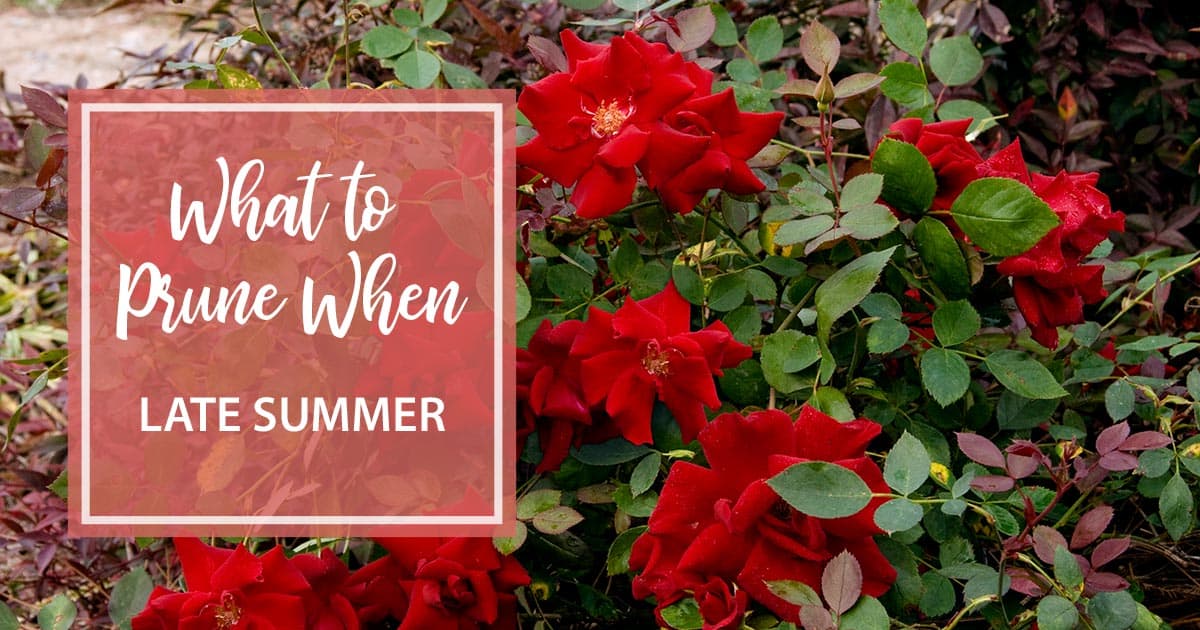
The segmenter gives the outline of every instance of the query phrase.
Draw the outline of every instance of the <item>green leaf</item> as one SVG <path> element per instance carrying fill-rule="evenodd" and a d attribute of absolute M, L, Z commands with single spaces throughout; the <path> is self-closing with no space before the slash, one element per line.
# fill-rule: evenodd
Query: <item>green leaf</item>
<path fill-rule="evenodd" d="M 261 89 L 262 87 L 258 80 L 250 74 L 239 68 L 225 64 L 221 64 L 217 66 L 217 72 L 218 80 L 225 89 Z"/>
<path fill-rule="evenodd" d="M 619 282 L 628 282 L 644 264 L 643 260 L 639 252 L 636 240 L 626 237 L 612 254 L 609 259 L 609 268 L 614 279 Z"/>
<path fill-rule="evenodd" d="M 468 67 L 446 61 L 442 61 L 441 67 L 443 76 L 449 86 L 454 89 L 486 89 L 488 86 L 475 72 Z"/>
<path fill-rule="evenodd" d="M 76 619 L 77 611 L 75 603 L 63 594 L 58 594 L 47 604 L 39 610 L 37 617 L 38 625 L 41 630 L 69 630 Z"/>
<path fill-rule="evenodd" d="M 962 356 L 953 351 L 935 347 L 927 349 L 921 356 L 920 369 L 922 382 L 925 388 L 942 407 L 947 407 L 965 394 L 970 384 L 970 370 Z"/>
<path fill-rule="evenodd" d="M 889 615 L 883 604 L 874 597 L 865 596 L 860 598 L 854 606 L 840 617 L 840 627 L 849 630 L 887 630 L 891 627 Z"/>
<path fill-rule="evenodd" d="M 676 630 L 700 630 L 704 625 L 704 620 L 699 610 L 699 606 L 693 597 L 687 597 L 675 603 L 662 609 L 660 613 L 663 621 Z"/>
<path fill-rule="evenodd" d="M 776 16 L 770 15 L 759 18 L 752 23 L 746 33 L 746 42 L 748 51 L 755 61 L 761 64 L 772 60 L 782 51 L 783 39 L 783 31 Z"/>
<path fill-rule="evenodd" d="M 522 547 L 528 536 L 528 529 L 524 522 L 518 521 L 516 524 L 514 535 L 510 537 L 493 537 L 493 547 L 503 555 L 510 555 Z"/>
<path fill-rule="evenodd" d="M 528 315 L 532 306 L 532 299 L 527 285 L 522 277 L 518 276 L 516 279 L 517 284 L 515 294 L 515 313 L 517 322 L 524 320 Z"/>
<path fill-rule="evenodd" d="M 834 227 L 835 221 L 833 217 L 828 215 L 817 215 L 787 222 L 780 226 L 774 237 L 775 244 L 781 246 L 787 246 L 806 242 L 812 239 Z"/>
<path fill-rule="evenodd" d="M 886 293 L 873 293 L 864 298 L 859 306 L 867 315 L 882 319 L 900 320 L 903 316 L 902 308 L 897 300 L 892 296 Z"/>
<path fill-rule="evenodd" d="M 746 269 L 740 272 L 750 294 L 755 300 L 764 301 L 774 301 L 777 297 L 778 291 L 774 279 L 764 272 L 758 269 Z"/>
<path fill-rule="evenodd" d="M 723 47 L 735 46 L 738 42 L 738 34 L 736 25 L 727 10 L 719 3 L 712 3 L 708 5 L 714 15 L 716 22 L 716 26 L 712 38 L 712 42 L 718 46 Z M 599 0 L 598 5 L 603 4 L 603 0 Z"/>
<path fill-rule="evenodd" d="M 801 513 L 818 518 L 829 519 L 846 517 L 856 514 L 867 506 L 871 498 L 872 491 L 856 473 L 842 466 L 827 462 L 804 462 L 794 464 L 768 480 L 768 485 L 790 505 Z"/>
<path fill-rule="evenodd" d="M 730 78 L 741 83 L 755 83 L 761 76 L 761 71 L 755 62 L 747 58 L 741 57 L 730 60 L 727 64 L 725 69 Z"/>
<path fill-rule="evenodd" d="M 1070 589 L 1076 589 L 1082 585 L 1084 577 L 1078 561 L 1073 553 L 1066 547 L 1060 545 L 1055 547 L 1053 568 L 1056 581 Z"/>
<path fill-rule="evenodd" d="M 863 300 L 870 292 L 896 248 L 894 246 L 887 249 L 869 253 L 856 258 L 833 273 L 816 289 L 814 302 L 818 315 L 818 336 L 826 339 L 834 322 L 847 313 Z"/>
<path fill-rule="evenodd" d="M 593 279 L 587 272 L 572 264 L 561 264 L 549 268 L 546 273 L 546 280 L 547 286 L 554 295 L 563 299 L 567 304 L 572 305 L 587 302 L 593 295 Z"/>
<path fill-rule="evenodd" d="M 396 56 L 407 50 L 413 44 L 414 38 L 407 32 L 392 25 L 379 25 L 367 32 L 363 37 L 361 44 L 361 50 L 368 55 L 377 59 L 384 59 Z"/>
<path fill-rule="evenodd" d="M 868 205 L 849 207 L 841 218 L 840 227 L 849 231 L 850 235 L 858 240 L 871 240 L 879 238 L 891 232 L 899 225 L 899 221 L 888 207 L 873 203 Z"/>
<path fill-rule="evenodd" d="M 745 305 L 731 310 L 721 319 L 729 329 L 734 338 L 743 343 L 748 343 L 761 332 L 763 321 L 757 306 L 751 305 Z"/>
<path fill-rule="evenodd" d="M 392 16 L 395 21 L 402 26 L 413 28 L 421 26 L 421 18 L 418 12 L 410 8 L 404 7 L 393 9 Z"/>
<path fill-rule="evenodd" d="M 937 189 L 937 180 L 928 160 L 914 145 L 886 137 L 878 146 L 871 161 L 872 170 L 884 176 L 882 195 L 883 199 L 903 213 L 914 216 L 922 214 L 930 207 Z"/>
<path fill-rule="evenodd" d="M 658 494 L 653 491 L 647 491 L 635 497 L 633 496 L 629 486 L 622 483 L 613 494 L 613 498 L 618 508 L 624 511 L 632 517 L 645 518 L 651 515 L 658 501 Z"/>
<path fill-rule="evenodd" d="M 691 266 L 679 263 L 672 265 L 671 274 L 675 287 L 682 297 L 692 304 L 699 305 L 703 304 L 704 298 L 704 287 L 699 275 Z"/>
<path fill-rule="evenodd" d="M 846 183 L 840 194 L 840 201 L 843 208 L 872 204 L 877 201 L 882 192 L 884 180 L 882 175 L 875 173 L 864 173 L 854 177 Z"/>
<path fill-rule="evenodd" d="M 1037 622 L 1040 630 L 1074 630 L 1079 620 L 1078 611 L 1074 603 L 1058 595 L 1048 595 L 1039 602 L 1037 609 Z"/>
<path fill-rule="evenodd" d="M 874 515 L 874 522 L 880 528 L 889 533 L 906 531 L 919 524 L 924 514 L 922 507 L 906 498 L 895 498 L 879 506 Z"/>
<path fill-rule="evenodd" d="M 920 611 L 930 617 L 937 617 L 948 613 L 953 610 L 956 602 L 956 596 L 953 584 L 945 577 L 936 571 L 928 571 L 921 575 L 921 580 L 924 590 L 919 603 Z"/>
<path fill-rule="evenodd" d="M 554 535 L 562 534 L 575 525 L 583 521 L 583 516 L 573 508 L 560 505 L 539 513 L 532 518 L 533 527 L 545 534 Z"/>
<path fill-rule="evenodd" d="M 20 630 L 20 623 L 16 616 L 11 611 L 6 604 L 0 601 L 0 630 Z"/>
<path fill-rule="evenodd" d="M 965 298 L 970 292 L 970 273 L 965 259 L 956 239 L 942 222 L 932 217 L 925 217 L 918 222 L 912 233 L 914 245 L 931 279 L 951 299 Z"/>
<path fill-rule="evenodd" d="M 973 120 L 967 132 L 968 137 L 996 126 L 997 122 L 992 112 L 983 105 L 974 101 L 962 99 L 957 99 L 944 102 L 937 108 L 937 115 L 939 120 L 945 121 L 965 119 L 969 118 Z"/>
<path fill-rule="evenodd" d="M 434 24 L 445 12 L 448 4 L 448 0 L 421 0 L 421 6 L 422 24 L 428 26 Z"/>
<path fill-rule="evenodd" d="M 739 306 L 744 302 L 748 292 L 746 284 L 740 273 L 734 273 L 717 277 L 708 288 L 708 307 L 714 311 L 727 312 Z"/>
<path fill-rule="evenodd" d="M 879 16 L 881 24 L 887 37 L 901 50 L 916 58 L 920 59 L 927 41 L 927 31 L 925 21 L 919 10 L 911 0 L 881 0 L 879 8 Z"/>
<path fill-rule="evenodd" d="M 68 476 L 68 471 L 65 467 L 58 477 L 47 487 L 53 492 L 62 499 L 66 500 L 68 497 L 68 489 L 69 485 Z"/>
<path fill-rule="evenodd" d="M 1088 603 L 1086 609 L 1088 615 L 1091 619 L 1093 627 L 1106 630 L 1124 630 L 1130 627 L 1137 619 L 1138 613 L 1137 604 L 1128 591 L 1097 593 Z"/>
<path fill-rule="evenodd" d="M 955 36 L 942 39 L 935 42 L 930 51 L 929 60 L 931 69 L 941 82 L 948 86 L 956 86 L 968 84 L 983 70 L 983 58 L 969 36 Z"/>
<path fill-rule="evenodd" d="M 935 333 L 940 343 L 945 346 L 953 346 L 964 342 L 975 336 L 981 325 L 981 320 L 979 315 L 969 302 L 961 300 L 946 303 L 937 308 L 932 317 L 932 322 Z"/>
<path fill-rule="evenodd" d="M 828 386 L 822 386 L 815 390 L 807 402 L 817 410 L 842 422 L 850 422 L 856 417 L 844 393 L 836 388 Z"/>
<path fill-rule="evenodd" d="M 792 375 L 818 362 L 820 355 L 819 345 L 816 338 L 791 329 L 776 332 L 764 338 L 761 352 L 762 368 L 764 377 L 769 385 L 785 394 L 793 392 L 805 386 L 805 381 Z"/>
<path fill-rule="evenodd" d="M 1164 486 L 1159 498 L 1159 512 L 1163 525 L 1172 539 L 1178 541 L 1192 529 L 1194 523 L 1193 508 L 1195 503 L 1189 486 L 1177 472 Z"/>
<path fill-rule="evenodd" d="M 868 330 L 867 339 L 867 347 L 869 352 L 877 354 L 888 354 L 898 349 L 906 344 L 910 337 L 910 330 L 906 325 L 899 321 L 892 319 L 882 319 L 873 323 Z"/>
<path fill-rule="evenodd" d="M 985 364 L 989 371 L 1007 388 L 1017 394 L 1029 399 L 1056 399 L 1067 395 L 1067 393 L 1045 366 L 1021 352 L 1012 350 L 998 350 L 986 356 Z"/>
<path fill-rule="evenodd" d="M 1133 341 L 1122 344 L 1115 349 L 1122 351 L 1148 351 L 1161 349 L 1177 343 L 1182 340 L 1177 337 L 1166 335 L 1150 335 Z"/>
<path fill-rule="evenodd" d="M 1135 399 L 1133 387 L 1126 381 L 1122 379 L 1113 382 L 1107 389 L 1104 396 L 1106 409 L 1114 422 L 1121 421 L 1133 412 Z"/>
<path fill-rule="evenodd" d="M 923 71 L 916 65 L 906 62 L 894 62 L 884 67 L 879 74 L 885 78 L 880 87 L 884 95 L 901 105 L 913 109 L 932 104 L 934 101 L 929 91 L 926 77 Z"/>
<path fill-rule="evenodd" d="M 727 400 L 736 406 L 741 407 L 761 404 L 761 402 L 768 399 L 770 387 L 766 381 L 760 362 L 752 359 L 744 361 L 734 368 L 726 368 L 722 376 L 718 377 L 718 382 L 723 401 Z"/>
<path fill-rule="evenodd" d="M 905 430 L 887 455 L 883 471 L 884 478 L 890 488 L 901 494 L 908 495 L 916 491 L 925 481 L 929 475 L 931 459 L 924 445 L 916 438 Z"/>
<path fill-rule="evenodd" d="M 520 498 L 516 507 L 516 517 L 521 520 L 529 520 L 539 513 L 560 505 L 562 494 L 559 490 L 545 488 L 531 491 Z"/>
<path fill-rule="evenodd" d="M 651 451 L 649 447 L 642 445 L 636 445 L 623 438 L 618 437 L 598 444 L 586 444 L 576 449 L 572 449 L 572 455 L 581 462 L 588 465 L 599 466 L 615 465 L 635 459 Z"/>
<path fill-rule="evenodd" d="M 776 580 L 766 582 L 768 590 L 773 594 L 791 604 L 799 606 L 821 606 L 822 602 L 820 597 L 814 589 L 805 583 L 793 580 Z"/>
<path fill-rule="evenodd" d="M 144 609 L 149 599 L 150 594 L 153 589 L 153 583 L 148 573 L 143 568 L 139 567 L 132 570 L 120 579 L 114 587 L 109 602 L 109 613 L 113 623 L 124 630 L 129 630 L 132 618 Z"/>
<path fill-rule="evenodd" d="M 979 179 L 968 185 L 952 205 L 951 213 L 959 227 L 979 247 L 997 256 L 1013 256 L 1029 250 L 1060 222 L 1057 215 L 1023 183 L 1007 178 L 989 177 Z"/>
<path fill-rule="evenodd" d="M 624 574 L 629 572 L 629 560 L 632 546 L 639 536 L 647 530 L 647 526 L 639 526 L 627 530 L 618 535 L 609 548 L 607 556 L 607 573 L 611 576 Z"/>
<path fill-rule="evenodd" d="M 393 68 L 397 79 L 409 87 L 420 89 L 428 87 L 432 85 L 441 71 L 441 60 L 435 55 L 424 50 L 415 49 L 400 55 L 395 61 Z"/>
<path fill-rule="evenodd" d="M 649 8 L 655 4 L 655 0 L 613 0 L 613 4 L 624 10 L 635 13 L 643 11 Z"/>
<path fill-rule="evenodd" d="M 661 455 L 657 452 L 652 452 L 642 459 L 633 470 L 630 480 L 630 489 L 632 496 L 636 497 L 649 490 L 656 480 L 658 476 L 661 463 Z"/>

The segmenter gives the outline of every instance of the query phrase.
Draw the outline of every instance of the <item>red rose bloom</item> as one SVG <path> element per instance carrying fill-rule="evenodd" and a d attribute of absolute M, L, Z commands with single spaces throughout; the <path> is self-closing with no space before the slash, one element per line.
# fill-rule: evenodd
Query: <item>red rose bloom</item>
<path fill-rule="evenodd" d="M 829 560 L 842 551 L 850 551 L 863 569 L 865 595 L 878 596 L 887 591 L 897 575 L 871 537 L 882 532 L 874 523 L 874 511 L 886 500 L 878 497 L 859 513 L 847 518 L 826 520 L 805 516 L 788 506 L 766 482 L 792 464 L 808 461 L 832 461 L 857 473 L 875 493 L 889 493 L 879 467 L 864 455 L 866 446 L 881 430 L 879 425 L 864 418 L 844 424 L 806 405 L 795 422 L 787 414 L 773 409 L 748 415 L 723 414 L 702 430 L 699 438 L 710 468 L 680 461 L 672 467 L 646 533 L 633 545 L 630 566 L 643 572 L 633 582 L 634 597 L 656 596 L 659 602 L 677 601 L 680 591 L 702 591 L 706 599 L 713 595 L 707 586 L 714 577 L 732 581 L 737 587 L 787 621 L 798 622 L 800 609 L 769 592 L 767 581 L 798 580 L 820 592 L 822 571 Z"/>
<path fill-rule="evenodd" d="M 357 630 L 360 626 L 357 614 L 352 604 L 342 591 L 350 576 L 350 571 L 331 549 L 323 549 L 320 555 L 306 554 L 294 556 L 290 561 L 304 577 L 312 590 L 303 594 L 307 620 L 305 628 L 309 630 Z"/>
<path fill-rule="evenodd" d="M 690 442 L 707 422 L 703 407 L 715 409 L 721 406 L 712 377 L 722 375 L 722 369 L 736 366 L 753 354 L 751 348 L 735 340 L 727 327 L 718 321 L 699 331 L 690 331 L 690 306 L 670 283 L 662 292 L 640 301 L 628 300 L 614 315 L 593 307 L 583 328 L 571 348 L 571 356 L 580 358 L 583 390 L 589 406 L 605 402 L 605 409 L 625 438 L 636 444 L 652 443 L 651 412 L 655 399 L 661 400 L 671 411 L 678 423 L 684 440 Z"/>
<path fill-rule="evenodd" d="M 564 186 L 575 186 L 571 199 L 581 217 L 598 218 L 614 213 L 630 202 L 637 181 L 634 165 L 645 155 L 650 139 L 646 126 L 658 121 L 696 92 L 697 84 L 693 77 L 707 72 L 692 64 L 686 64 L 680 55 L 671 53 L 664 44 L 649 44 L 633 32 L 614 38 L 609 46 L 584 43 L 569 30 L 561 33 L 569 71 L 555 73 L 523 89 L 517 104 L 539 134 L 516 150 L 518 163 L 536 169 Z"/>
<path fill-rule="evenodd" d="M 716 94 L 699 96 L 684 103 L 679 110 L 671 113 L 653 130 L 649 147 L 639 166 L 649 186 L 657 192 L 668 209 L 683 214 L 690 212 L 710 189 L 719 188 L 735 194 L 750 194 L 762 191 L 764 187 L 745 162 L 757 153 L 776 135 L 783 117 L 782 112 L 748 113 L 739 111 L 731 88 Z"/>
<path fill-rule="evenodd" d="M 408 604 L 399 630 L 463 630 L 485 628 L 492 630 L 515 629 L 517 620 L 516 599 L 512 593 L 517 587 L 529 584 L 530 580 L 525 570 L 514 558 L 500 554 L 488 538 L 411 538 L 407 539 L 379 539 L 379 543 L 389 550 L 392 559 L 405 577 L 402 581 L 408 592 Z"/>
<path fill-rule="evenodd" d="M 948 210 L 966 186 L 980 177 L 975 167 L 983 161 L 977 151 L 964 137 L 972 121 L 967 119 L 925 124 L 919 118 L 905 118 L 896 122 L 890 127 L 889 136 L 914 145 L 928 159 L 937 179 L 937 190 L 931 206 L 931 210 Z"/>
<path fill-rule="evenodd" d="M 1112 210 L 1108 197 L 1094 187 L 1099 174 L 1061 173 L 1053 177 L 1036 174 L 1030 176 L 1021 157 L 1019 144 L 1014 142 L 981 165 L 978 169 L 989 176 L 1009 177 L 1026 183 L 1058 216 L 1060 223 L 1027 252 L 1006 258 L 997 268 L 1000 273 L 1013 277 L 1014 296 L 1035 340 L 1051 350 L 1058 345 L 1057 326 L 1083 322 L 1083 306 L 1103 299 L 1107 294 L 1102 285 L 1103 266 L 1081 264 L 1085 257 L 1113 231 L 1124 230 L 1124 214 Z"/>
<path fill-rule="evenodd" d="M 131 621 L 134 630 L 293 630 L 306 627 L 305 596 L 311 595 L 311 589 L 303 574 L 284 557 L 282 548 L 276 546 L 261 557 L 254 556 L 241 544 L 234 551 L 210 547 L 195 538 L 180 538 L 173 541 L 182 566 L 188 591 L 180 594 L 160 587 L 155 588 L 145 609 Z"/>
<path fill-rule="evenodd" d="M 593 408 L 583 400 L 579 360 L 569 356 L 571 347 L 584 325 L 582 321 L 568 320 L 554 326 L 545 319 L 531 338 L 527 349 L 517 349 L 518 449 L 522 447 L 527 436 L 537 431 L 543 457 L 536 469 L 538 473 L 556 471 L 569 453 L 570 448 L 586 442 L 598 442 L 612 437 L 617 433 L 608 422 L 593 423 Z"/>
<path fill-rule="evenodd" d="M 702 630 L 740 630 L 748 603 L 748 597 L 745 591 L 739 589 L 735 593 L 731 582 L 718 578 L 712 578 L 694 590 L 693 594 L 704 622 Z"/>

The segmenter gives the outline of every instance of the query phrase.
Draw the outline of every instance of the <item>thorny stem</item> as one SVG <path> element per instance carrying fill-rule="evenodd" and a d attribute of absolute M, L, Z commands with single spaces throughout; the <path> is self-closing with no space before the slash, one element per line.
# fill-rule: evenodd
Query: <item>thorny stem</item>
<path fill-rule="evenodd" d="M 794 152 L 803 154 L 807 156 L 816 155 L 824 155 L 823 151 L 807 149 L 776 139 L 772 139 L 771 143 L 788 149 Z M 844 152 L 832 151 L 831 155 L 838 157 L 842 157 L 864 159 L 870 159 L 869 155 L 850 152 Z"/>
<path fill-rule="evenodd" d="M 251 0 L 251 4 L 257 27 L 279 60 L 283 65 L 287 71 L 291 80 L 297 87 L 301 88 L 305 87 L 285 57 L 269 34 L 264 26 L 256 0 Z"/>
<path fill-rule="evenodd" d="M 840 219 L 840 193 L 837 181 L 836 171 L 833 159 L 833 152 L 832 123 L 831 116 L 823 112 L 819 116 L 821 142 L 830 178 L 830 185 L 833 193 L 835 204 L 838 208 L 838 216 Z"/>

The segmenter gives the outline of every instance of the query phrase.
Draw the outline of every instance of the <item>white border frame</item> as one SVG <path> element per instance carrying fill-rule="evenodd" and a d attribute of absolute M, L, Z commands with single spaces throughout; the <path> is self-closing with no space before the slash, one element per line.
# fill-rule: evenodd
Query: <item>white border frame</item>
<path fill-rule="evenodd" d="M 182 526 L 269 525 L 414 525 L 437 526 L 468 525 L 499 525 L 503 523 L 504 365 L 504 230 L 503 103 L 81 103 L 81 233 L 80 237 L 81 287 L 81 430 L 82 460 L 80 521 L 82 525 L 178 525 Z M 493 118 L 494 167 L 493 245 L 494 249 L 493 298 L 494 443 L 494 467 L 493 512 L 489 515 L 414 516 L 410 515 L 376 516 L 347 515 L 327 516 L 178 516 L 96 515 L 91 513 L 90 481 L 90 312 L 90 116 L 92 112 L 333 112 L 353 113 L 374 112 L 491 113 Z"/>

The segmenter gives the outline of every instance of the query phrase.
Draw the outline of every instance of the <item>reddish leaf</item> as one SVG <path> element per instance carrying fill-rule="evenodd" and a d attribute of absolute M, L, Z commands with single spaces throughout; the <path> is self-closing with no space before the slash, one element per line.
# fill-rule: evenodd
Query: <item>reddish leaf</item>
<path fill-rule="evenodd" d="M 1007 457 L 1007 471 L 1012 478 L 1017 479 L 1021 479 L 1029 476 L 1036 472 L 1039 466 L 1038 460 L 1032 457 L 1010 453 Z"/>
<path fill-rule="evenodd" d="M 21 86 L 22 97 L 29 110 L 45 123 L 53 127 L 66 128 L 68 124 L 66 110 L 52 95 L 45 91 L 37 88 Z"/>
<path fill-rule="evenodd" d="M 1130 429 L 1127 422 L 1122 422 L 1106 429 L 1099 434 L 1096 441 L 1096 451 L 1102 455 L 1116 450 L 1130 434 Z"/>
<path fill-rule="evenodd" d="M 822 16 L 839 17 L 864 17 L 868 15 L 869 11 L 867 4 L 864 0 L 853 0 L 853 1 L 841 3 L 827 9 L 822 12 Z"/>
<path fill-rule="evenodd" d="M 536 60 L 544 67 L 551 72 L 567 72 L 568 64 L 564 54 L 560 47 L 547 38 L 531 34 L 527 41 L 527 47 Z"/>
<path fill-rule="evenodd" d="M 1067 541 L 1061 533 L 1050 527 L 1044 525 L 1040 525 L 1034 528 L 1033 536 L 1034 550 L 1037 557 L 1047 564 L 1052 565 L 1054 561 L 1055 551 L 1060 546 L 1065 548 L 1069 547 Z"/>
<path fill-rule="evenodd" d="M 1155 431 L 1142 431 L 1134 434 L 1125 439 L 1118 448 L 1123 451 L 1139 451 L 1165 447 L 1171 444 L 1172 441 L 1170 437 L 1162 433 Z"/>
<path fill-rule="evenodd" d="M 1139 54 L 1165 55 L 1166 51 L 1154 38 L 1149 31 L 1131 28 L 1116 34 L 1109 42 L 1109 47 L 1124 52 Z"/>
<path fill-rule="evenodd" d="M 819 606 L 801 606 L 799 615 L 802 626 L 806 630 L 837 630 L 837 627 L 833 620 L 832 615 L 825 609 Z"/>
<path fill-rule="evenodd" d="M 877 86 L 883 82 L 884 77 L 873 73 L 856 73 L 840 80 L 835 84 L 834 89 L 837 98 L 846 98 L 863 93 Z"/>
<path fill-rule="evenodd" d="M 817 83 L 808 79 L 790 79 L 777 89 L 776 92 L 783 95 L 798 95 L 802 96 L 813 97 L 815 94 Z"/>
<path fill-rule="evenodd" d="M 1194 60 L 1200 57 L 1200 49 L 1193 45 L 1185 41 L 1179 40 L 1173 40 L 1166 43 L 1165 47 L 1169 58 L 1178 61 L 1185 61 Z"/>
<path fill-rule="evenodd" d="M 1118 451 L 1114 451 L 1105 454 L 1100 458 L 1099 463 L 1100 467 L 1111 472 L 1116 472 L 1134 470 L 1139 466 L 1138 458 L 1130 454 Z"/>
<path fill-rule="evenodd" d="M 43 190 L 27 187 L 22 187 L 11 190 L 6 195 L 0 195 L 0 211 L 8 215 L 19 218 L 25 218 L 34 213 L 44 201 L 46 194 Z"/>
<path fill-rule="evenodd" d="M 1091 2 L 1083 12 L 1083 19 L 1087 26 L 1098 36 L 1102 38 L 1107 38 L 1107 31 L 1104 13 L 1102 8 L 1095 2 Z"/>
<path fill-rule="evenodd" d="M 1106 505 L 1101 505 L 1084 514 L 1078 522 L 1072 534 L 1069 548 L 1076 550 L 1085 547 L 1095 541 L 1107 528 L 1113 517 L 1113 507 Z"/>
<path fill-rule="evenodd" d="M 1091 560 L 1093 568 L 1098 568 L 1110 562 L 1125 552 L 1130 547 L 1130 538 L 1126 537 L 1119 538 L 1107 539 L 1099 543 L 1093 551 L 1091 555 Z"/>
<path fill-rule="evenodd" d="M 674 16 L 675 25 L 678 30 L 677 34 L 672 28 L 667 30 L 666 38 L 669 45 L 677 52 L 688 52 L 696 49 L 708 42 L 715 31 L 716 21 L 711 9 L 707 5 L 683 10 Z"/>
<path fill-rule="evenodd" d="M 462 4 L 466 7 L 468 11 L 483 30 L 496 40 L 499 50 L 506 55 L 512 55 L 521 48 L 521 39 L 518 31 L 509 32 L 487 13 L 483 11 L 471 0 L 462 0 Z"/>
<path fill-rule="evenodd" d="M 1045 593 L 1046 589 L 1040 582 L 1038 577 L 1028 570 L 1021 568 L 1011 568 L 1006 571 L 1011 579 L 1011 588 L 1020 593 L 1033 597 L 1039 597 Z"/>
<path fill-rule="evenodd" d="M 959 448 L 968 458 L 982 465 L 1000 468 L 1004 468 L 1005 464 L 1004 458 L 999 448 L 990 440 L 977 434 L 960 432 L 956 434 Z"/>
<path fill-rule="evenodd" d="M 825 74 L 835 66 L 840 55 L 840 43 L 835 33 L 815 19 L 804 31 L 800 40 L 799 47 L 806 63 L 811 70 L 819 76 Z"/>
<path fill-rule="evenodd" d="M 1004 492 L 1012 489 L 1015 484 L 1014 480 L 1010 477 L 998 475 L 984 475 L 975 477 L 971 480 L 970 485 L 977 490 L 984 492 Z"/>
<path fill-rule="evenodd" d="M 985 4 L 982 8 L 979 19 L 980 30 L 994 41 L 1001 44 L 1013 40 L 1010 31 L 1010 22 L 1002 10 L 990 4 Z"/>
<path fill-rule="evenodd" d="M 1085 579 L 1085 586 L 1090 590 L 1096 592 L 1113 592 L 1122 591 L 1129 587 L 1129 583 L 1124 579 L 1118 575 L 1110 572 L 1092 572 L 1087 575 Z"/>
<path fill-rule="evenodd" d="M 11 122 L 7 117 L 0 116 L 0 152 L 14 152 L 20 150 L 20 137 Z"/>
<path fill-rule="evenodd" d="M 862 592 L 863 576 L 860 564 L 854 556 L 848 551 L 843 551 L 832 559 L 826 566 L 823 572 L 821 581 L 822 591 L 824 598 L 834 613 L 839 615 L 850 609 L 857 601 Z"/>

